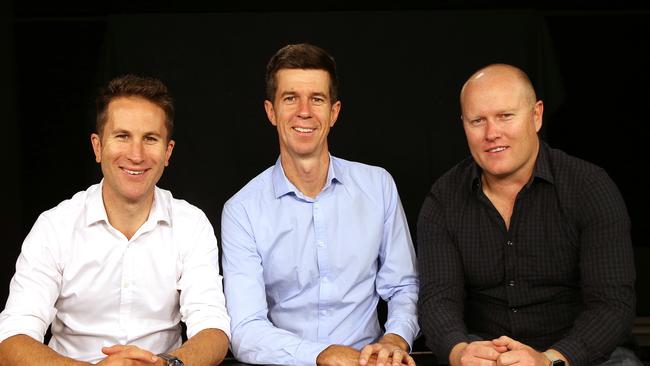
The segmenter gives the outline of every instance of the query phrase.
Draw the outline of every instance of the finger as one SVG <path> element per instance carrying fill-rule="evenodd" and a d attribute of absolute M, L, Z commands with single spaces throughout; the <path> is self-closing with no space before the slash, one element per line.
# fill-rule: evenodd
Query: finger
<path fill-rule="evenodd" d="M 367 364 L 369 359 L 370 359 L 371 355 L 377 352 L 381 349 L 381 345 L 380 345 L 376 343 L 374 344 L 370 344 L 365 346 L 362 350 L 359 359 L 359 364 L 363 366 Z"/>
<path fill-rule="evenodd" d="M 118 356 L 121 358 L 140 361 L 147 363 L 155 363 L 158 359 L 158 357 L 152 353 L 146 350 L 144 350 L 136 346 L 130 345 L 129 346 L 111 347 L 120 350 L 111 354 L 114 356 Z"/>
<path fill-rule="evenodd" d="M 377 366 L 384 366 L 387 364 L 388 358 L 392 352 L 388 349 L 383 347 L 377 352 Z"/>
<path fill-rule="evenodd" d="M 416 365 L 415 361 L 411 355 L 408 355 L 407 358 L 408 362 L 408 366 L 416 366 Z"/>
<path fill-rule="evenodd" d="M 497 365 L 502 366 L 506 366 L 518 363 L 522 361 L 522 356 L 523 356 L 521 351 L 510 351 L 502 354 L 498 357 L 497 361 Z"/>
<path fill-rule="evenodd" d="M 404 352 L 398 349 L 393 351 L 391 356 L 392 358 L 392 362 L 393 366 L 400 366 L 402 363 L 403 358 L 404 360 Z"/>
<path fill-rule="evenodd" d="M 114 345 L 112 346 L 102 347 L 102 353 L 103 353 L 110 356 L 111 355 L 121 352 L 127 349 L 129 347 L 125 345 Z"/>
<path fill-rule="evenodd" d="M 496 361 L 500 354 L 494 347 L 493 345 L 477 344 L 472 343 L 466 348 L 465 353 L 466 353 L 474 357 L 494 361 Z"/>

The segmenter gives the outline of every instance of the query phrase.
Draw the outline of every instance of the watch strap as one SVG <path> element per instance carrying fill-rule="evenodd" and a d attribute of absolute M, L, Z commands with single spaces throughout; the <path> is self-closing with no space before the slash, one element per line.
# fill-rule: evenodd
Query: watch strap
<path fill-rule="evenodd" d="M 167 366 L 184 366 L 184 364 L 180 359 L 173 355 L 166 353 L 161 353 L 157 355 L 157 356 L 163 359 L 167 362 Z"/>

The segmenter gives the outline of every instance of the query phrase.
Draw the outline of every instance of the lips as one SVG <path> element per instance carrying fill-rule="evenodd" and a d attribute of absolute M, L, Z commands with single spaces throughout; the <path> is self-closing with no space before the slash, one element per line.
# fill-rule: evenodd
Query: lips
<path fill-rule="evenodd" d="M 310 133 L 316 130 L 315 129 L 315 128 L 297 127 L 292 127 L 292 129 L 300 133 Z"/>
<path fill-rule="evenodd" d="M 490 148 L 485 150 L 485 152 L 492 153 L 498 153 L 504 151 L 509 148 L 506 146 L 495 146 L 497 147 Z"/>
<path fill-rule="evenodd" d="M 122 167 L 122 171 L 123 171 L 129 175 L 131 175 L 135 176 L 144 174 L 147 171 L 145 170 L 134 170 L 123 168 Z"/>

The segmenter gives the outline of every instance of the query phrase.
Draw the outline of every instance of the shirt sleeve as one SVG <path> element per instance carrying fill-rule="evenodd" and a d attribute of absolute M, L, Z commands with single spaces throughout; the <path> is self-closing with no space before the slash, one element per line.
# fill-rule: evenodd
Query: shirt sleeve
<path fill-rule="evenodd" d="M 329 345 L 307 340 L 291 332 L 275 327 L 267 317 L 268 307 L 263 276 L 262 260 L 257 251 L 254 237 L 249 218 L 241 205 L 229 202 L 224 207 L 222 218 L 223 265 L 225 280 L 225 290 L 228 310 L 232 318 L 232 335 L 231 344 L 233 353 L 238 360 L 248 363 L 259 364 L 307 365 L 314 365 L 317 357 Z"/>
<path fill-rule="evenodd" d="M 458 343 L 470 341 L 463 316 L 464 310 L 464 279 L 462 259 L 447 228 L 442 207 L 433 194 L 429 193 L 425 199 L 420 212 L 417 226 L 418 244 L 418 252 L 421 287 L 418 308 L 420 315 L 420 320 L 426 339 L 427 346 L 433 351 L 440 362 L 446 362 L 453 347 Z"/>
<path fill-rule="evenodd" d="M 191 236 L 180 239 L 188 241 L 187 249 L 182 254 L 182 271 L 177 285 L 180 292 L 180 309 L 181 317 L 187 326 L 187 334 L 190 338 L 202 330 L 210 328 L 221 329 L 230 339 L 230 319 L 226 310 L 225 301 L 222 284 L 222 278 L 219 272 L 217 241 L 211 224 L 202 212 Z"/>
<path fill-rule="evenodd" d="M 417 306 L 419 287 L 419 283 L 416 265 L 416 258 L 405 214 L 393 179 L 386 173 L 386 181 L 384 185 L 384 196 L 386 207 L 383 238 L 379 257 L 380 263 L 376 281 L 377 292 L 387 302 L 388 308 L 387 320 L 385 325 L 386 333 L 393 333 L 402 337 L 412 350 L 413 341 L 420 331 L 417 319 Z"/>
<path fill-rule="evenodd" d="M 597 360 L 605 360 L 611 353 L 629 334 L 635 314 L 635 292 L 634 288 L 635 272 L 630 233 L 630 222 L 624 202 L 614 183 L 601 169 L 585 186 L 579 199 L 577 216 L 580 246 L 580 271 L 584 309 L 579 315 L 568 335 L 550 347 L 562 353 L 574 366 L 595 364 Z"/>
<path fill-rule="evenodd" d="M 10 293 L 4 310 L 0 315 L 0 342 L 12 336 L 19 334 L 25 334 L 40 342 L 44 342 L 44 335 L 56 313 L 54 306 L 61 289 L 61 268 L 59 264 L 60 252 L 54 227 L 45 216 L 40 215 L 24 242 L 16 264 L 16 271 L 10 283 Z"/>

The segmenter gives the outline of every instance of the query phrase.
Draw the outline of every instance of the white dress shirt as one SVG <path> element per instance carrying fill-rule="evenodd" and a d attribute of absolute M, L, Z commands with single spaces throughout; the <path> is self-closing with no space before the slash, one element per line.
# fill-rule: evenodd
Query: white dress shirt
<path fill-rule="evenodd" d="M 102 199 L 102 183 L 92 186 L 40 215 L 24 242 L 10 286 L 10 293 L 5 309 L 0 315 L 0 341 L 17 334 L 25 334 L 42 342 L 48 325 L 52 324 L 50 347 L 62 355 L 88 362 L 96 362 L 106 357 L 100 350 L 103 346 L 132 344 L 155 353 L 172 350 L 181 344 L 181 320 L 186 323 L 188 338 L 207 328 L 219 328 L 230 337 L 229 326 L 218 263 L 218 249 L 212 226 L 202 211 L 183 200 L 174 199 L 170 192 L 156 187 L 153 202 L 148 219 L 129 240 L 109 223 Z"/>

